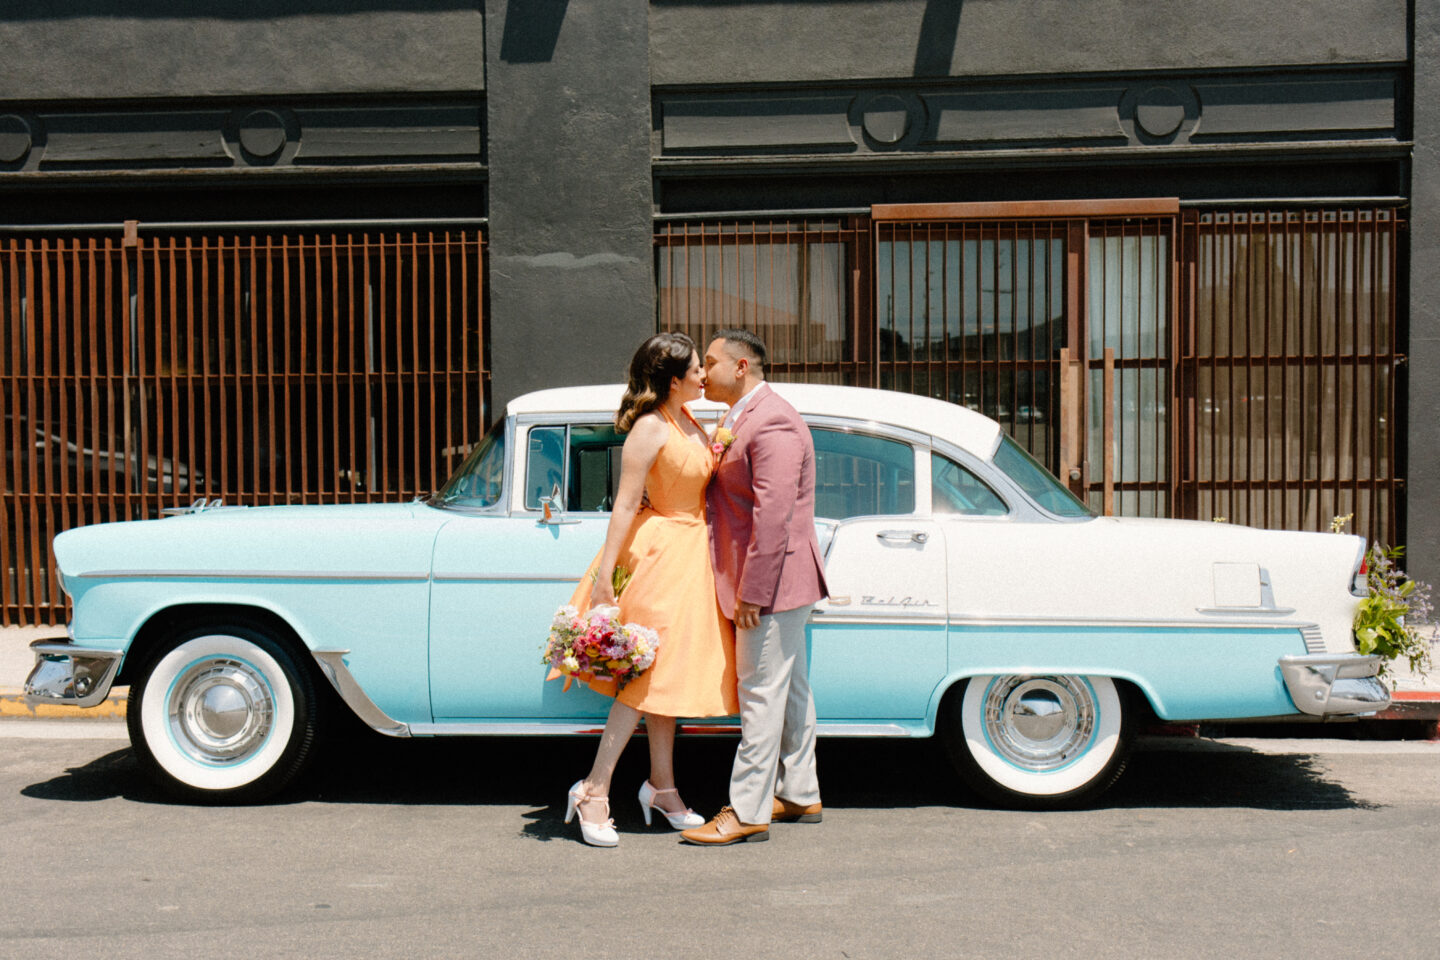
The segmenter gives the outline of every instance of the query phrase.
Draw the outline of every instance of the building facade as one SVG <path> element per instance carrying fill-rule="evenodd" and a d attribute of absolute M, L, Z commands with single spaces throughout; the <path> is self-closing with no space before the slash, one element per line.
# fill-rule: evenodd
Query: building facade
<path fill-rule="evenodd" d="M 55 622 L 64 616 L 46 545 L 53 532 L 82 522 L 151 516 L 202 497 L 252 504 L 408 498 L 434 489 L 509 399 L 536 387 L 619 380 L 635 344 L 657 329 L 755 328 L 772 346 L 772 377 L 915 391 L 983 410 L 1101 511 L 1325 530 L 1338 515 L 1369 538 L 1405 545 L 1416 576 L 1440 576 L 1432 385 L 1440 290 L 1440 173 L 1432 135 L 1440 18 L 1430 3 L 1128 0 L 619 0 L 219 2 L 203 6 L 153 0 L 123 7 L 68 1 L 0 22 L 0 384 L 5 449 L 0 614 L 5 623 Z"/>

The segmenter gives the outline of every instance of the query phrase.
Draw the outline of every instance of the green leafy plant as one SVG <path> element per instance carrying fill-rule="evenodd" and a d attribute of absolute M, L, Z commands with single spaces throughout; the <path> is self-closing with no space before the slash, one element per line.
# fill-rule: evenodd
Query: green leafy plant
<path fill-rule="evenodd" d="M 1379 654 L 1383 659 L 1382 674 L 1391 674 L 1390 663 L 1402 657 L 1407 661 L 1412 672 L 1424 676 L 1432 665 L 1432 640 L 1415 625 L 1430 623 L 1433 611 L 1429 586 L 1408 577 L 1397 563 L 1403 557 L 1404 547 L 1392 548 L 1377 544 L 1370 547 L 1365 558 L 1368 594 L 1359 604 L 1354 621 L 1357 650 L 1363 654 Z"/>

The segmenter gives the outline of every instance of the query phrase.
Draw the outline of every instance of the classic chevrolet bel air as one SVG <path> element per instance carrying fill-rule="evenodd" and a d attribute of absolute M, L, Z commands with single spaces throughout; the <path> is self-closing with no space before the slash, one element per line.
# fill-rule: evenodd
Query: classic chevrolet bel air
<path fill-rule="evenodd" d="M 1034 807 L 1070 805 L 1096 797 L 1120 775 L 1137 720 L 1183 721 L 1360 715 L 1388 705 L 1375 657 L 1356 654 L 1352 632 L 1364 543 L 1354 536 L 1265 531 L 1218 523 L 1097 517 L 987 417 L 942 401 L 868 389 L 777 384 L 812 427 L 817 463 L 816 521 L 831 592 L 810 617 L 811 672 L 821 735 L 848 737 L 942 737 L 961 776 L 992 801 Z M 129 684 L 128 725 L 136 755 L 150 774 L 183 799 L 214 802 L 255 801 L 275 793 L 303 768 L 329 711 L 349 708 L 367 726 L 393 737 L 597 733 L 610 701 L 585 689 L 547 683 L 539 652 L 554 610 L 570 595 L 604 536 L 623 440 L 610 423 L 622 389 L 611 386 L 548 390 L 520 397 L 437 495 L 402 504 L 239 508 L 199 502 L 182 516 L 73 529 L 55 538 L 54 551 L 75 612 L 67 640 L 38 641 L 27 691 L 32 701 L 97 704 L 115 684 Z M 681 730 L 736 729 L 734 718 L 686 722 Z"/>

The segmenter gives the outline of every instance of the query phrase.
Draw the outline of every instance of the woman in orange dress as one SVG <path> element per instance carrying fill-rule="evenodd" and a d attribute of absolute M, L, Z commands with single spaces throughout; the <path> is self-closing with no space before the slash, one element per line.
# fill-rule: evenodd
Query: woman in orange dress
<path fill-rule="evenodd" d="M 655 629 L 661 641 L 653 665 L 617 692 L 613 680 L 589 680 L 590 688 L 615 698 L 590 773 L 568 792 L 565 823 L 578 811 L 583 840 L 595 846 L 615 846 L 619 839 L 609 817 L 608 792 L 616 763 L 642 715 L 646 720 L 651 766 L 649 778 L 640 788 L 639 799 L 647 825 L 658 810 L 675 830 L 701 825 L 704 820 L 684 805 L 674 785 L 673 754 L 676 716 L 725 716 L 738 712 L 733 629 L 718 607 L 705 518 L 705 490 L 715 466 L 707 435 L 684 405 L 703 396 L 705 376 L 694 342 L 683 334 L 666 333 L 647 338 L 631 360 L 628 387 L 616 416 L 617 430 L 628 434 L 622 452 L 622 470 L 604 546 L 571 601 L 580 613 L 600 604 L 618 604 L 621 622 L 634 622 Z M 631 577 L 617 601 L 611 580 L 617 565 L 629 570 Z"/>

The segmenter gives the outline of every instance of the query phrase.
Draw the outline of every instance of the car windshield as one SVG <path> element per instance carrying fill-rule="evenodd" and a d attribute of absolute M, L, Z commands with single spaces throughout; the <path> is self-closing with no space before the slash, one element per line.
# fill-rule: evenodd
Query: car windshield
<path fill-rule="evenodd" d="M 504 425 L 500 422 L 486 435 L 439 492 L 429 501 L 432 505 L 442 507 L 481 508 L 493 506 L 501 499 L 504 468 Z"/>
<path fill-rule="evenodd" d="M 994 457 L 995 466 L 1003 472 L 1045 510 L 1062 517 L 1090 517 L 1095 515 L 1091 510 L 1022 447 L 1008 436 L 1003 436 L 1001 445 Z"/>

